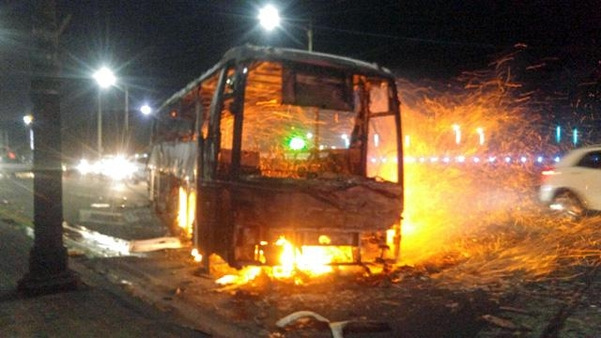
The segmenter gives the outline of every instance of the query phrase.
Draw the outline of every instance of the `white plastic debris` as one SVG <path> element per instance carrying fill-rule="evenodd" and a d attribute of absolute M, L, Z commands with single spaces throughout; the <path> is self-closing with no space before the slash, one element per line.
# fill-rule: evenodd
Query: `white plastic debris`
<path fill-rule="evenodd" d="M 182 247 L 181 241 L 176 237 L 161 237 L 157 238 L 143 240 L 130 240 L 130 252 L 145 252 L 156 251 L 166 249 L 178 249 Z"/>
<path fill-rule="evenodd" d="M 282 328 L 296 321 L 301 318 L 307 317 L 311 317 L 319 321 L 324 322 L 328 324 L 332 333 L 333 338 L 343 338 L 343 330 L 345 326 L 349 323 L 349 321 L 331 322 L 326 318 L 314 312 L 310 311 L 298 311 L 284 317 L 276 322 L 276 327 Z"/>

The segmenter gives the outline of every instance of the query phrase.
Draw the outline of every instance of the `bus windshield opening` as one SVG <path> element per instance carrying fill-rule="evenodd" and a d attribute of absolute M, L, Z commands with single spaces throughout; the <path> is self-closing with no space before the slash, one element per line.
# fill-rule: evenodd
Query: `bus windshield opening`
<path fill-rule="evenodd" d="M 349 176 L 378 177 L 388 181 L 396 181 L 396 132 L 393 114 L 390 110 L 390 94 L 386 80 L 350 74 L 323 67 L 298 66 L 266 61 L 258 61 L 249 66 L 244 99 L 244 111 L 241 147 L 241 159 L 242 173 L 258 174 L 264 177 L 297 178 L 342 177 Z M 230 114 L 223 114 L 221 126 L 231 125 L 234 117 Z M 393 154 L 388 160 L 388 154 Z"/>

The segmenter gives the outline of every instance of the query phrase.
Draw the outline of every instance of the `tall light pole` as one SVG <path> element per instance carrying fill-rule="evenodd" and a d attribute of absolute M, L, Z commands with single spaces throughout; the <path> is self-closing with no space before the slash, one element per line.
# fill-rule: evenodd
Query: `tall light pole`
<path fill-rule="evenodd" d="M 460 144 L 461 140 L 461 130 L 459 125 L 458 124 L 454 124 L 453 127 L 453 129 L 455 133 L 455 140 L 456 144 Z"/>
<path fill-rule="evenodd" d="M 479 143 L 480 145 L 484 145 L 485 140 L 484 129 L 482 127 L 478 127 L 476 130 L 476 131 L 479 136 Z"/>
<path fill-rule="evenodd" d="M 281 19 L 280 18 L 278 9 L 272 5 L 269 4 L 260 9 L 258 17 L 260 24 L 265 30 L 270 31 L 278 27 L 279 27 Z M 313 51 L 313 27 L 312 20 L 309 20 L 307 27 L 304 27 L 307 35 L 308 45 L 307 47 L 308 51 Z"/>
<path fill-rule="evenodd" d="M 31 152 L 32 151 L 34 150 L 34 138 L 32 126 L 33 120 L 34 120 L 33 115 L 29 114 L 23 117 L 23 121 L 26 126 L 28 130 L 28 138 Z"/>
<path fill-rule="evenodd" d="M 128 152 L 128 147 L 130 138 L 129 127 L 129 89 L 127 85 L 124 85 L 125 102 L 124 113 L 124 128 L 123 132 L 122 151 L 126 153 Z"/>
<path fill-rule="evenodd" d="M 308 42 L 308 51 L 311 52 L 313 51 L 313 25 L 312 20 L 309 20 L 308 27 L 307 25 L 306 31 Z"/>
<path fill-rule="evenodd" d="M 128 135 L 129 127 L 129 90 L 127 85 L 124 86 L 125 96 L 125 104 L 124 115 L 125 113 L 124 120 L 124 125 L 125 135 Z"/>
<path fill-rule="evenodd" d="M 101 95 L 102 89 L 110 87 L 115 84 L 116 78 L 111 70 L 106 67 L 101 67 L 93 76 L 99 85 L 98 98 L 97 128 L 97 151 L 100 158 L 103 150 L 102 147 L 102 104 Z"/>
<path fill-rule="evenodd" d="M 139 110 L 143 115 L 147 116 L 151 115 L 152 111 L 152 108 L 147 104 L 145 104 L 141 106 Z M 149 146 L 152 142 L 152 124 L 150 124 L 149 139 L 148 138 Z M 152 182 L 151 180 L 151 184 L 153 184 Z"/>

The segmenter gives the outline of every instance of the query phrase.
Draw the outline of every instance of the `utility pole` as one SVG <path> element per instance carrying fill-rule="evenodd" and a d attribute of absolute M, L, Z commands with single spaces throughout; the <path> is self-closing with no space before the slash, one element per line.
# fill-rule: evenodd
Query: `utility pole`
<path fill-rule="evenodd" d="M 98 158 L 101 159 L 103 154 L 102 135 L 102 97 L 101 88 L 99 88 L 98 91 L 98 100 L 97 121 L 97 148 Z"/>
<path fill-rule="evenodd" d="M 60 101 L 60 64 L 58 54 L 58 39 L 61 32 L 56 23 L 56 5 L 54 0 L 33 0 L 33 18 L 32 38 L 33 46 L 30 57 L 32 75 L 31 90 L 34 117 L 32 127 L 35 135 L 34 142 L 34 242 L 29 259 L 29 272 L 19 281 L 18 290 L 28 295 L 39 295 L 77 289 L 78 279 L 68 267 L 68 255 L 63 243 L 62 181 L 61 158 L 62 151 Z"/>
<path fill-rule="evenodd" d="M 122 151 L 124 151 L 126 155 L 127 153 L 128 155 L 130 137 L 129 126 L 129 89 L 127 85 L 125 85 L 124 88 L 125 97 L 124 116 L 124 130 L 123 143 L 123 147 Z"/>
<path fill-rule="evenodd" d="M 313 52 L 313 23 L 311 18 L 309 21 L 307 31 L 306 29 L 308 44 L 308 50 L 309 52 Z"/>

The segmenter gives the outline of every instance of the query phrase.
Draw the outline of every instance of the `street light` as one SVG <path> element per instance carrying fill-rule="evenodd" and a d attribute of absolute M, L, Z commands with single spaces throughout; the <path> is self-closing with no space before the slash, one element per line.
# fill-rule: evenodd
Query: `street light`
<path fill-rule="evenodd" d="M 23 120 L 26 126 L 30 126 L 33 121 L 33 116 L 29 114 L 23 117 Z"/>
<path fill-rule="evenodd" d="M 115 84 L 116 78 L 111 70 L 106 67 L 102 67 L 101 69 L 96 72 L 93 76 L 97 82 L 99 86 L 98 97 L 98 103 L 97 126 L 97 149 L 99 157 L 103 156 L 102 155 L 102 118 L 101 89 L 110 87 Z"/>
<path fill-rule="evenodd" d="M 262 27 L 269 31 L 270 31 L 279 26 L 280 22 L 280 18 L 278 10 L 273 5 L 269 4 L 259 10 L 258 18 Z"/>
<path fill-rule="evenodd" d="M 272 5 L 269 4 L 259 10 L 258 18 L 261 26 L 268 31 L 271 31 L 277 27 L 279 27 L 281 19 L 280 18 L 278 9 Z M 306 32 L 307 36 L 308 44 L 308 51 L 313 51 L 313 28 L 312 21 L 308 19 L 308 26 L 304 28 Z"/>
<path fill-rule="evenodd" d="M 97 82 L 101 88 L 107 88 L 115 84 L 116 82 L 116 78 L 111 70 L 106 67 L 102 67 L 101 69 L 97 71 L 94 75 L 94 78 Z"/>
<path fill-rule="evenodd" d="M 30 147 L 30 150 L 34 151 L 34 137 L 33 133 L 32 124 L 34 119 L 32 115 L 28 114 L 23 117 L 23 121 L 24 123 L 27 127 L 28 131 L 28 135 Z"/>
<path fill-rule="evenodd" d="M 141 113 L 145 115 L 147 115 L 151 114 L 152 110 L 150 106 L 146 104 L 144 105 L 140 108 Z"/>
<path fill-rule="evenodd" d="M 145 104 L 140 107 L 140 111 L 143 115 L 148 116 L 152 113 L 152 108 L 147 104 Z M 152 124 L 150 125 L 149 140 L 149 146 L 152 142 Z"/>

